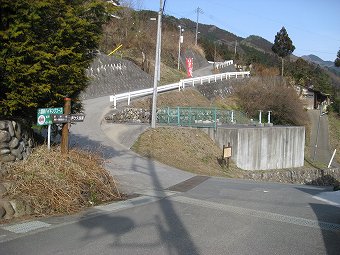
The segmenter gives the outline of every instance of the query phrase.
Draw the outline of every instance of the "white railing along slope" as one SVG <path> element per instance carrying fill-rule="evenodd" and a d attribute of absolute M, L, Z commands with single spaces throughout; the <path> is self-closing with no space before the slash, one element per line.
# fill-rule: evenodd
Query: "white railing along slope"
<path fill-rule="evenodd" d="M 201 85 L 204 83 L 208 83 L 220 81 L 233 78 L 241 78 L 250 77 L 250 71 L 246 71 L 244 72 L 230 72 L 211 75 L 206 76 L 183 79 L 176 83 L 160 86 L 157 87 L 157 93 L 178 89 L 179 90 L 183 89 L 189 86 Z M 122 93 L 113 95 L 110 96 L 110 102 L 114 102 L 113 103 L 115 109 L 118 101 L 127 100 L 129 105 L 132 98 L 140 97 L 149 95 L 153 94 L 153 88 L 154 87 L 150 88 L 129 92 Z"/>

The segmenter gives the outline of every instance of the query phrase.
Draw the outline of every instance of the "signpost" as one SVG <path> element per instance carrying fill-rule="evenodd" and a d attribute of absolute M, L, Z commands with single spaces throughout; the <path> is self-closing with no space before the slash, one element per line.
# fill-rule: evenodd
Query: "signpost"
<path fill-rule="evenodd" d="M 85 118 L 85 115 L 79 114 L 53 114 L 51 115 L 52 123 L 58 124 L 65 123 L 79 122 L 83 122 Z"/>
<path fill-rule="evenodd" d="M 75 122 L 83 122 L 85 118 L 85 115 L 81 114 L 69 114 L 70 110 L 70 101 L 71 101 L 68 97 L 65 101 L 66 108 L 65 106 L 65 115 L 64 112 L 64 108 L 60 107 L 61 108 L 39 108 L 37 112 L 37 125 L 41 126 L 46 125 L 48 125 L 48 150 L 50 150 L 51 123 L 52 124 L 64 124 L 63 128 L 62 143 L 62 152 L 66 152 L 68 149 L 68 135 L 68 128 L 66 124 L 72 123 Z"/>
<path fill-rule="evenodd" d="M 61 107 L 59 108 L 38 108 L 37 115 L 37 125 L 39 126 L 48 125 L 48 150 L 50 150 L 50 146 L 51 128 L 52 121 L 51 117 L 51 114 L 62 114 L 63 112 L 63 108 Z"/>
<path fill-rule="evenodd" d="M 229 167 L 229 162 L 232 155 L 232 146 L 231 148 L 230 143 L 229 141 L 227 146 L 223 145 L 223 153 L 222 157 L 224 161 L 225 163 L 226 161 L 227 167 L 228 169 Z"/>
<path fill-rule="evenodd" d="M 39 108 L 37 114 L 37 125 L 41 125 L 39 126 L 45 125 L 49 125 L 53 123 L 51 118 L 51 114 L 63 114 L 63 108 L 61 107 L 59 108 Z"/>

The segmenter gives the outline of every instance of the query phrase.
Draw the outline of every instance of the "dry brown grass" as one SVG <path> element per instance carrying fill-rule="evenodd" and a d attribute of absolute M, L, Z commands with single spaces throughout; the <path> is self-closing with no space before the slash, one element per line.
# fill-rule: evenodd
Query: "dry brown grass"
<path fill-rule="evenodd" d="M 330 112 L 328 116 L 329 120 L 329 133 L 331 149 L 332 149 L 332 154 L 335 148 L 337 150 L 334 161 L 335 159 L 339 164 L 340 162 L 340 117 L 337 113 L 331 112 Z"/>
<path fill-rule="evenodd" d="M 202 131 L 194 128 L 166 127 L 159 127 L 161 128 L 151 129 L 142 134 L 132 148 L 134 151 L 143 156 L 151 158 L 168 165 L 187 171 L 201 175 L 232 177 L 240 177 L 242 176 L 241 172 L 232 162 L 229 169 L 220 165 L 220 159 L 223 151 L 211 140 L 209 136 Z"/>
<path fill-rule="evenodd" d="M 52 148 L 49 152 L 45 146 L 36 148 L 27 160 L 12 163 L 9 168 L 8 174 L 4 176 L 4 181 L 12 183 L 7 195 L 8 199 L 18 199 L 22 200 L 32 208 L 35 216 L 53 215 L 77 212 L 82 208 L 113 200 L 121 200 L 123 196 L 119 193 L 114 180 L 102 166 L 103 160 L 97 155 L 77 150 L 72 150 L 66 155 L 62 155 L 57 148 Z"/>
<path fill-rule="evenodd" d="M 179 106 L 184 107 L 211 107 L 211 102 L 199 92 L 196 90 L 191 88 L 187 88 L 179 92 L 180 91 L 173 91 L 160 94 L 157 97 L 157 108 L 168 107 L 175 107 Z M 143 99 L 131 102 L 131 106 L 137 108 L 150 109 L 151 105 L 152 99 L 148 98 L 147 99 Z"/>

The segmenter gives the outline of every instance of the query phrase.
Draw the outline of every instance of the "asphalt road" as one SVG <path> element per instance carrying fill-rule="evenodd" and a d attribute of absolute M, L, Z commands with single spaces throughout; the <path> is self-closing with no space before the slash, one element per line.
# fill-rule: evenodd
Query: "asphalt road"
<path fill-rule="evenodd" d="M 325 189 L 308 186 L 296 185 L 255 183 L 250 181 L 210 178 L 189 190 L 180 192 L 166 190 L 150 193 L 131 200 L 95 208 L 81 215 L 67 217 L 43 219 L 39 220 L 49 226 L 18 235 L 2 229 L 0 233 L 0 254 L 83 254 L 184 254 L 339 254 L 340 246 L 340 208 L 323 203 L 313 197 Z M 153 180 L 155 187 L 162 188 L 156 173 Z M 157 172 L 157 167 L 151 163 L 148 170 Z"/>
<path fill-rule="evenodd" d="M 134 140 L 147 126 L 109 125 L 101 122 L 104 113 L 110 110 L 109 97 L 104 97 L 85 101 L 85 122 L 71 126 L 70 147 L 79 147 L 101 153 L 106 160 L 105 168 L 120 182 L 120 187 L 124 192 L 138 194 L 136 198 L 92 208 L 77 215 L 45 218 L 0 226 L 0 254 L 51 254 L 55 255 L 64 254 L 84 255 L 89 254 L 183 254 L 309 254 L 339 254 L 340 246 L 340 204 L 331 204 L 318 198 L 318 194 L 329 189 L 302 185 L 293 185 L 269 183 L 257 183 L 252 181 L 202 177 L 178 170 L 139 156 L 128 149 Z"/>
<path fill-rule="evenodd" d="M 327 114 L 321 115 L 319 110 L 308 110 L 308 115 L 310 119 L 311 123 L 311 137 L 310 139 L 311 149 L 310 153 L 312 158 L 327 165 L 331 159 L 332 153 L 329 142 L 328 122 L 328 118 Z M 333 161 L 332 164 L 333 167 L 339 167 L 337 162 Z"/>

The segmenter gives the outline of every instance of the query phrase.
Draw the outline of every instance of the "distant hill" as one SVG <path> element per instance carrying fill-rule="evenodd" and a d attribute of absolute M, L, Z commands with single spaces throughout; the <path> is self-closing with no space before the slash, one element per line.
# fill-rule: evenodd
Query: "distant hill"
<path fill-rule="evenodd" d="M 324 67 L 328 67 L 330 68 L 334 67 L 334 62 L 330 61 L 325 61 L 320 58 L 317 56 L 310 54 L 312 55 L 305 55 L 300 58 L 302 58 L 307 61 L 310 62 L 312 62 Z"/>
<path fill-rule="evenodd" d="M 235 41 L 239 42 L 245 38 L 243 38 L 238 36 L 225 30 L 221 29 L 214 25 L 210 25 L 204 24 L 199 23 L 199 34 L 214 41 L 221 41 L 226 44 L 235 45 Z M 188 19 L 183 18 L 179 20 L 180 24 L 193 32 L 195 32 L 196 28 L 196 22 L 194 22 Z"/>
<path fill-rule="evenodd" d="M 257 49 L 266 53 L 274 54 L 271 49 L 273 44 L 265 39 L 259 36 L 253 35 L 250 36 L 241 41 L 241 44 L 245 44 L 246 45 Z"/>
<path fill-rule="evenodd" d="M 320 58 L 320 57 L 310 54 L 312 55 L 305 55 L 300 58 L 302 58 L 307 61 L 313 63 L 314 63 L 329 70 L 338 75 L 340 75 L 340 67 L 335 67 L 334 62 L 330 61 L 325 61 Z"/>

